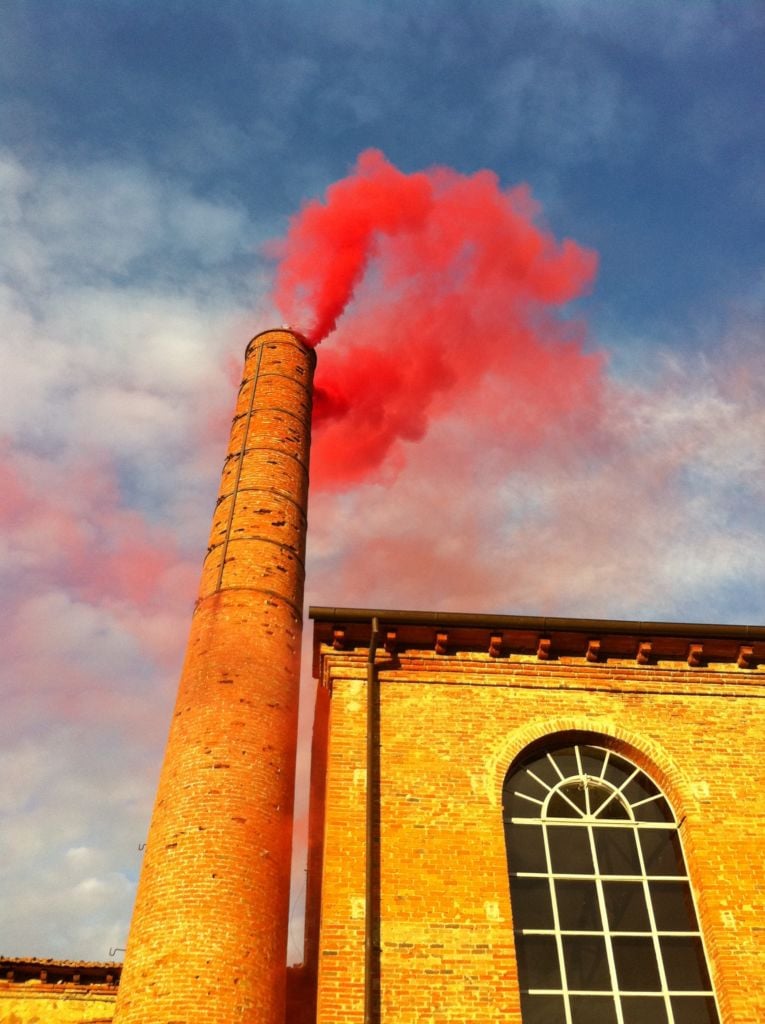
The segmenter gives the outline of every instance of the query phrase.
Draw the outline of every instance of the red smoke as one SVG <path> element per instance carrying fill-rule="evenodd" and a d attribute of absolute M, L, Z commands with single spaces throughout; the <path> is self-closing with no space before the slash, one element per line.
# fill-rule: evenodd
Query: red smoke
<path fill-rule="evenodd" d="M 486 170 L 467 177 L 444 167 L 407 175 L 394 168 L 377 150 L 363 152 L 352 175 L 328 188 L 326 202 L 312 201 L 293 220 L 285 240 L 280 244 L 275 299 L 287 320 L 317 344 L 334 330 L 331 346 L 322 352 L 317 371 L 311 480 L 322 487 L 346 488 L 378 469 L 395 470 L 405 456 L 404 443 L 422 439 L 434 417 L 458 417 L 490 445 L 521 446 L 559 429 L 578 430 L 592 419 L 603 365 L 602 355 L 583 352 L 583 327 L 560 317 L 560 307 L 588 291 L 596 271 L 597 255 L 567 239 L 560 243 L 535 221 L 538 209 L 525 186 L 502 191 L 495 175 Z"/>

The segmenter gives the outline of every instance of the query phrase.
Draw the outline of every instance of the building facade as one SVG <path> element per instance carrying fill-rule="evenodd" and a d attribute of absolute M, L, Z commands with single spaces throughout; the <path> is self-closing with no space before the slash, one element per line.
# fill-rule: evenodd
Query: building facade
<path fill-rule="evenodd" d="M 765 888 L 762 863 L 765 846 L 765 670 L 765 630 L 721 626 L 314 609 L 316 669 L 319 681 L 308 933 L 316 936 L 319 1024 L 361 1021 L 499 1024 L 708 1024 L 754 1024 L 765 1019 Z M 372 779 L 372 879 L 367 879 L 367 780 Z M 367 750 L 367 697 L 373 699 L 371 758 Z M 367 907 L 373 920 L 371 951 L 364 957 Z"/>

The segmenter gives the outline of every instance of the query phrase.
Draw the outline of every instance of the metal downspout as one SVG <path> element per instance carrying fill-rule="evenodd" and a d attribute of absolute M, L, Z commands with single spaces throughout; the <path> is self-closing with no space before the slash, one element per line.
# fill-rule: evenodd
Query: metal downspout
<path fill-rule="evenodd" d="M 379 687 L 375 663 L 379 631 L 379 618 L 375 615 L 372 619 L 367 662 L 366 783 L 366 835 L 365 839 L 366 859 L 365 882 L 365 947 L 364 1024 L 374 1024 L 374 1014 L 373 1009 L 375 916 L 373 910 L 375 874 L 375 800 L 377 793 L 377 782 L 375 742 L 378 730 Z"/>

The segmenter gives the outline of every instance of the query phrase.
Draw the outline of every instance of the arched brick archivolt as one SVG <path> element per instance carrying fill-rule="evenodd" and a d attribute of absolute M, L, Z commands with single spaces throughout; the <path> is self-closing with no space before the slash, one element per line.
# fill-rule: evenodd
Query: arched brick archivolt
<path fill-rule="evenodd" d="M 552 745 L 569 740 L 589 743 L 605 747 L 626 757 L 650 776 L 667 797 L 679 823 L 700 813 L 700 804 L 693 790 L 692 780 L 664 746 L 651 738 L 621 726 L 615 720 L 602 717 L 577 716 L 532 720 L 507 734 L 487 758 L 485 779 L 491 804 L 501 808 L 503 787 L 506 776 L 518 759 L 538 745 Z"/>

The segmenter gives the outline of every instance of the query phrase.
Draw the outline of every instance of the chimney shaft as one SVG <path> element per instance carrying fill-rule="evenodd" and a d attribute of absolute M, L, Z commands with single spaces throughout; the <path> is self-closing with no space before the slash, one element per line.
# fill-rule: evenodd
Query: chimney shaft
<path fill-rule="evenodd" d="M 291 330 L 273 330 L 256 336 L 249 345 L 181 680 L 142 869 L 115 1014 L 115 1024 L 231 1024 L 236 1021 L 284 1024 L 285 975 L 304 568 L 312 383 L 315 355 Z"/>

